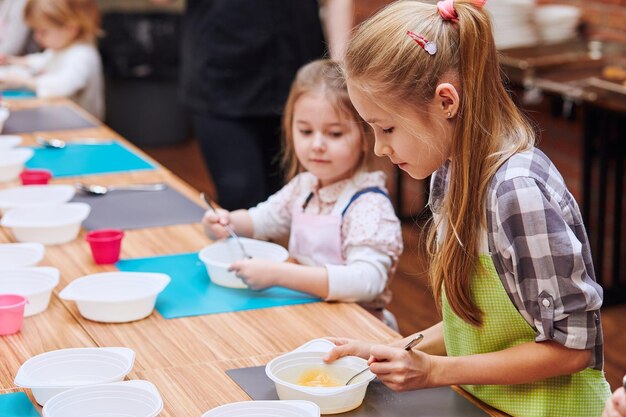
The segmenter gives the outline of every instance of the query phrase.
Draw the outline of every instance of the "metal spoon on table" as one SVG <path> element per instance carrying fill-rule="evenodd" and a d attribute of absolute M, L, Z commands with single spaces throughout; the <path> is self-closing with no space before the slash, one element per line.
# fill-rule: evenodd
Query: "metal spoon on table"
<path fill-rule="evenodd" d="M 424 336 L 420 333 L 421 334 L 418 334 L 413 338 L 405 345 L 403 349 L 407 351 L 409 351 L 416 345 L 423 340 Z M 355 378 L 362 374 L 366 371 L 369 370 L 369 366 L 368 366 L 351 377 L 345 384 L 346 386 L 350 384 Z"/>
<path fill-rule="evenodd" d="M 246 259 L 253 258 L 246 251 L 244 246 L 239 237 L 234 231 L 230 225 L 226 224 L 227 225 L 223 225 L 226 230 L 231 237 L 236 241 L 239 246 L 242 253 Z M 218 214 L 212 203 L 212 200 L 203 192 L 199 195 L 205 202 L 210 209 L 216 214 Z"/>
<path fill-rule="evenodd" d="M 121 190 L 134 191 L 159 191 L 163 190 L 167 187 L 164 183 L 142 184 L 135 184 L 119 186 L 108 186 L 93 184 L 76 183 L 75 185 L 76 189 L 86 194 L 100 196 L 104 195 L 111 191 Z"/>
<path fill-rule="evenodd" d="M 65 148 L 68 143 L 75 144 L 88 144 L 92 145 L 105 144 L 112 142 L 110 139 L 86 138 L 77 139 L 70 142 L 57 138 L 46 138 L 39 136 L 36 138 L 36 142 L 41 146 L 48 148 L 57 149 L 61 149 Z"/>

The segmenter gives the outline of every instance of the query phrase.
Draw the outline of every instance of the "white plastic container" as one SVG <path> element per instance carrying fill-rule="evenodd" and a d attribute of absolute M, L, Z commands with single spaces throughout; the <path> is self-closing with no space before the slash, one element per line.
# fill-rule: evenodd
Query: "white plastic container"
<path fill-rule="evenodd" d="M 78 235 L 82 221 L 86 219 L 91 209 L 87 203 L 64 203 L 56 205 L 15 208 L 8 211 L 0 221 L 0 225 L 11 228 L 15 239 L 21 242 L 36 242 L 44 244 L 60 244 L 74 240 Z"/>
<path fill-rule="evenodd" d="M 34 150 L 27 148 L 13 148 L 0 152 L 0 182 L 8 182 L 17 179 L 25 164 L 34 154 Z"/>
<path fill-rule="evenodd" d="M 267 416 L 276 417 L 320 417 L 320 408 L 314 403 L 307 401 L 244 401 L 224 405 L 215 408 L 202 415 L 201 417 L 263 417 Z"/>
<path fill-rule="evenodd" d="M 14 382 L 17 386 L 31 389 L 34 397 L 38 404 L 43 405 L 52 397 L 64 391 L 81 386 L 108 383 L 120 381 L 133 369 L 135 354 L 132 349 L 120 347 L 108 347 L 106 348 L 78 348 L 62 349 L 48 352 L 32 357 L 22 364 L 17 373 Z"/>
<path fill-rule="evenodd" d="M 163 291 L 170 281 L 170 277 L 166 274 L 158 273 L 128 272 L 109 272 L 89 275 L 76 279 L 63 289 L 59 295 L 62 299 L 76 301 L 80 314 L 87 319 L 100 322 L 113 323 L 129 322 L 142 319 L 150 315 L 153 311 L 158 294 Z"/>
<path fill-rule="evenodd" d="M 163 402 L 157 389 L 152 383 L 142 380 L 132 380 L 121 382 L 80 387 L 65 391 L 51 398 L 43 407 L 43 417 L 156 417 L 163 408 Z"/>
<path fill-rule="evenodd" d="M 1 106 L 0 107 L 0 132 L 2 132 L 4 125 L 4 124 L 10 115 L 10 111 L 7 107 Z"/>
<path fill-rule="evenodd" d="M 228 271 L 229 266 L 235 261 L 243 258 L 243 254 L 235 239 L 229 238 L 214 243 L 202 249 L 199 253 L 200 260 L 205 264 L 209 277 L 213 283 L 226 287 L 235 288 L 247 288 L 246 284 L 231 271 Z M 254 258 L 264 259 L 279 262 L 283 262 L 287 260 L 289 255 L 287 250 L 281 246 L 270 242 L 246 238 L 239 238 L 244 246 L 247 253 Z"/>
<path fill-rule="evenodd" d="M 65 203 L 69 201 L 74 197 L 75 191 L 74 187 L 67 185 L 29 185 L 0 190 L 0 212 L 4 213 L 9 210 L 15 208 L 32 207 L 54 205 Z"/>
<path fill-rule="evenodd" d="M 33 266 L 40 262 L 43 257 L 45 252 L 45 248 L 42 244 L 36 243 L 8 243 L 6 244 L 0 244 L 0 268 L 9 268 Z"/>
<path fill-rule="evenodd" d="M 346 412 L 357 408 L 363 401 L 370 381 L 374 379 L 375 375 L 369 371 L 365 372 L 348 385 L 343 385 L 335 387 L 310 387 L 297 384 L 298 379 L 306 372 L 316 368 L 330 375 L 339 382 L 345 383 L 354 375 L 367 367 L 367 361 L 361 358 L 349 356 L 341 358 L 331 364 L 325 364 L 321 358 L 335 345 L 331 342 L 323 339 L 315 339 L 293 351 L 275 358 L 266 365 L 266 375 L 274 382 L 278 396 L 282 400 L 300 400 L 311 401 L 319 406 L 322 414 L 334 414 Z"/>
<path fill-rule="evenodd" d="M 0 152 L 6 151 L 6 150 L 14 148 L 22 143 L 22 138 L 19 136 L 15 135 L 0 135 Z"/>
<path fill-rule="evenodd" d="M 0 293 L 11 294 L 17 294 L 26 297 L 28 301 L 25 307 L 24 316 L 27 317 L 43 312 L 47 309 L 50 299 L 52 291 L 59 283 L 59 269 L 51 267 L 25 267 L 23 268 L 0 268 Z"/>

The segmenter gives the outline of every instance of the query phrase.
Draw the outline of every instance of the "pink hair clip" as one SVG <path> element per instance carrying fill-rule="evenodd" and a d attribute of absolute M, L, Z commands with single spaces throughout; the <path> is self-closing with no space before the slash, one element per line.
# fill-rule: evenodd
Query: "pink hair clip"
<path fill-rule="evenodd" d="M 418 35 L 411 31 L 407 31 L 407 35 L 413 39 L 419 45 L 430 55 L 435 55 L 437 51 L 437 46 L 435 42 L 429 41 L 422 36 Z"/>

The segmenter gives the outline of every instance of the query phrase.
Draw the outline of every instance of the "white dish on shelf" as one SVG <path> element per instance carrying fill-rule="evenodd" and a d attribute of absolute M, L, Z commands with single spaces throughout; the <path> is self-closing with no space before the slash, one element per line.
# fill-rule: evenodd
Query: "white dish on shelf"
<path fill-rule="evenodd" d="M 47 309 L 50 299 L 52 291 L 58 284 L 60 274 L 58 268 L 48 267 L 24 267 L 22 268 L 0 268 L 0 293 L 21 295 L 27 298 L 28 302 L 25 306 L 24 315 L 26 317 L 41 313 Z"/>
<path fill-rule="evenodd" d="M 35 242 L 45 244 L 60 244 L 74 240 L 78 235 L 82 223 L 90 213 L 91 207 L 85 203 L 76 202 L 45 206 L 38 206 L 15 208 L 5 213 L 0 221 L 0 225 L 11 229 L 16 240 L 22 242 Z"/>
<path fill-rule="evenodd" d="M 45 252 L 45 248 L 42 244 L 36 243 L 8 243 L 4 244 L 0 244 L 0 266 L 3 268 L 9 268 L 33 266 L 39 263 L 43 257 Z"/>
<path fill-rule="evenodd" d="M 109 323 L 117 323 L 128 322 L 142 319 L 150 315 L 153 311 L 158 294 L 164 290 L 171 280 L 169 276 L 161 273 L 127 272 L 120 271 L 92 274 L 74 280 L 60 292 L 59 297 L 65 300 L 71 300 L 76 302 L 79 312 L 84 318 L 95 321 Z"/>
<path fill-rule="evenodd" d="M 75 190 L 73 186 L 67 185 L 27 185 L 0 190 L 0 212 L 4 213 L 12 208 L 31 207 L 61 204 L 69 201 L 75 196 Z"/>
<path fill-rule="evenodd" d="M 43 408 L 43 417 L 156 417 L 163 408 L 163 401 L 157 389 L 152 383 L 142 380 L 131 380 L 120 382 L 80 387 L 65 391 L 56 395 L 46 402 Z"/>
<path fill-rule="evenodd" d="M 62 349 L 46 352 L 28 359 L 19 369 L 14 381 L 17 386 L 31 389 L 34 397 L 38 404 L 43 405 L 51 398 L 60 393 L 77 387 L 121 381 L 133 368 L 135 354 L 132 349 L 121 347 L 108 347 L 104 348 L 76 348 Z"/>

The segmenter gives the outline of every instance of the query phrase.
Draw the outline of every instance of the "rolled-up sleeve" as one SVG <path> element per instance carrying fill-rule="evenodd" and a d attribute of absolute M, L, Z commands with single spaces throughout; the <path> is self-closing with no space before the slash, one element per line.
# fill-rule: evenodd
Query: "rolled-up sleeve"
<path fill-rule="evenodd" d="M 589 349 L 595 346 L 598 329 L 598 311 L 602 303 L 602 290 L 592 277 L 593 271 L 588 271 L 590 264 L 585 260 L 589 255 L 586 240 L 580 238 L 582 224 L 569 224 L 564 215 L 563 201 L 558 201 L 543 185 L 528 176 L 505 180 L 497 190 L 493 214 L 497 228 L 493 234 L 493 258 L 500 273 L 504 272 L 508 292 L 523 305 L 516 305 L 537 331 L 536 341 L 553 340 L 567 347 L 575 349 Z"/>

